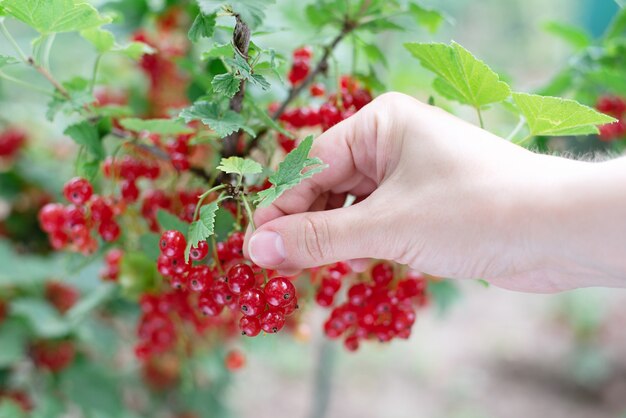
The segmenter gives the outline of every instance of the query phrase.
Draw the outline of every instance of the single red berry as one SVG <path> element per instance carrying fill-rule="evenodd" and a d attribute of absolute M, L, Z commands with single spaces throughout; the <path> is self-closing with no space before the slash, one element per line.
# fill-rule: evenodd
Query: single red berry
<path fill-rule="evenodd" d="M 42 229 L 46 232 L 51 233 L 56 231 L 60 231 L 63 227 L 66 221 L 65 214 L 64 206 L 60 204 L 56 203 L 48 203 L 40 209 L 38 216 L 40 225 Z"/>
<path fill-rule="evenodd" d="M 385 262 L 381 262 L 373 266 L 371 273 L 372 278 L 376 286 L 381 287 L 387 286 L 393 279 L 393 269 L 391 265 Z"/>
<path fill-rule="evenodd" d="M 254 272 L 250 266 L 246 264 L 241 263 L 237 264 L 230 268 L 227 275 L 228 279 L 228 285 L 231 291 L 235 294 L 239 294 L 246 290 L 251 289 L 254 285 L 256 281 L 255 277 Z"/>
<path fill-rule="evenodd" d="M 332 305 L 334 301 L 334 298 L 335 294 L 330 295 L 326 293 L 322 292 L 317 292 L 316 295 L 315 299 L 318 305 L 322 306 L 323 307 L 328 307 Z"/>
<path fill-rule="evenodd" d="M 75 347 L 73 341 L 51 341 L 44 340 L 34 343 L 31 349 L 31 356 L 36 367 L 46 369 L 55 373 L 61 371 L 71 364 L 75 356 Z"/>
<path fill-rule="evenodd" d="M 131 203 L 136 202 L 139 197 L 139 190 L 136 183 L 134 179 L 132 180 L 126 179 L 121 182 L 121 193 L 122 197 L 126 202 Z"/>
<path fill-rule="evenodd" d="M 264 290 L 267 302 L 271 305 L 276 306 L 285 306 L 291 302 L 296 296 L 296 289 L 288 278 L 282 277 L 277 277 L 268 281 Z"/>
<path fill-rule="evenodd" d="M 65 313 L 75 305 L 79 298 L 79 292 L 69 285 L 55 281 L 50 281 L 45 284 L 45 297 L 61 314 Z"/>
<path fill-rule="evenodd" d="M 160 250 L 162 254 L 168 257 L 183 256 L 187 244 L 184 236 L 181 232 L 174 230 L 167 230 L 161 235 L 160 244 Z"/>
<path fill-rule="evenodd" d="M 313 52 L 311 47 L 309 46 L 304 46 L 294 50 L 293 55 L 294 59 L 302 59 L 309 60 L 312 58 Z"/>
<path fill-rule="evenodd" d="M 243 255 L 243 246 L 245 235 L 241 232 L 235 232 L 228 238 L 227 242 L 228 250 L 230 254 L 231 258 L 241 258 Z"/>
<path fill-rule="evenodd" d="M 121 229 L 118 223 L 112 220 L 110 221 L 101 223 L 98 229 L 98 232 L 103 241 L 107 242 L 111 242 L 116 241 L 119 237 L 121 233 Z"/>
<path fill-rule="evenodd" d="M 232 371 L 236 371 L 244 367 L 246 360 L 244 355 L 240 350 L 233 349 L 228 352 L 225 359 L 225 365 L 228 370 Z"/>
<path fill-rule="evenodd" d="M 250 337 L 254 337 L 258 335 L 261 331 L 261 326 L 258 318 L 246 316 L 241 316 L 239 323 L 239 328 L 243 335 Z"/>
<path fill-rule="evenodd" d="M 93 194 L 93 188 L 90 182 L 83 178 L 77 177 L 68 181 L 64 186 L 63 191 L 64 195 L 68 201 L 74 204 L 78 205 L 82 205 L 88 201 Z"/>
<path fill-rule="evenodd" d="M 256 288 L 252 288 L 242 292 L 239 298 L 239 306 L 242 313 L 246 316 L 257 316 L 262 313 L 265 308 L 266 303 L 264 294 L 260 289 Z"/>
<path fill-rule="evenodd" d="M 289 80 L 292 85 L 296 85 L 302 82 L 309 75 L 310 69 L 309 61 L 306 59 L 296 58 L 293 63 L 290 71 L 288 75 Z"/>
<path fill-rule="evenodd" d="M 351 335 L 345 339 L 344 344 L 345 347 L 348 351 L 353 352 L 357 351 L 359 347 L 359 341 L 357 336 L 355 335 Z"/>
<path fill-rule="evenodd" d="M 348 297 L 349 303 L 355 306 L 364 306 L 365 302 L 372 294 L 372 289 L 363 283 L 359 283 L 352 286 L 348 291 Z"/>
<path fill-rule="evenodd" d="M 262 330 L 267 333 L 276 333 L 282 329 L 285 323 L 285 318 L 283 314 L 278 312 L 272 311 L 266 311 L 259 317 L 260 321 Z"/>
<path fill-rule="evenodd" d="M 216 303 L 229 306 L 236 300 L 235 296 L 230 290 L 226 282 L 222 281 L 215 281 L 211 287 L 210 291 Z"/>
<path fill-rule="evenodd" d="M 311 96 L 315 97 L 319 97 L 324 96 L 325 92 L 325 88 L 323 84 L 321 83 L 313 83 L 310 88 L 310 92 Z"/>
<path fill-rule="evenodd" d="M 218 304 L 214 299 L 212 294 L 208 293 L 202 293 L 198 299 L 198 307 L 202 314 L 206 316 L 218 316 L 222 312 L 224 305 L 222 304 Z"/>
<path fill-rule="evenodd" d="M 198 242 L 197 246 L 192 247 L 189 254 L 191 260 L 198 261 L 199 261 L 205 258 L 208 254 L 209 250 L 209 246 L 207 242 L 203 240 Z"/>
<path fill-rule="evenodd" d="M 111 221 L 114 215 L 113 209 L 106 199 L 100 196 L 94 196 L 91 200 L 89 205 L 91 214 L 91 218 L 96 222 L 106 222 Z"/>
<path fill-rule="evenodd" d="M 0 133 L 0 159 L 11 159 L 15 157 L 18 152 L 23 146 L 26 140 L 26 136 L 25 132 L 15 128 L 10 128 Z"/>

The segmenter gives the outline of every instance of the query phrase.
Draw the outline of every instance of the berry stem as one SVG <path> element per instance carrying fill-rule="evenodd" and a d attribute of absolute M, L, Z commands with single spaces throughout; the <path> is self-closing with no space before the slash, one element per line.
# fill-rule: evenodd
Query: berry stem
<path fill-rule="evenodd" d="M 484 129 L 484 123 L 481 110 L 480 107 L 476 107 L 477 114 L 479 122 L 479 124 L 481 129 Z"/>
<path fill-rule="evenodd" d="M 7 39 L 9 41 L 20 57 L 24 62 L 28 62 L 28 59 L 26 55 L 17 43 L 6 27 L 4 23 L 4 21 L 0 20 L 0 30 Z"/>
<path fill-rule="evenodd" d="M 18 84 L 23 87 L 30 89 L 39 93 L 53 97 L 59 97 L 55 92 L 51 92 L 45 89 L 40 87 L 23 81 L 19 79 L 13 77 L 5 73 L 0 71 L 0 78 L 4 79 L 11 82 Z"/>
<path fill-rule="evenodd" d="M 253 213 L 251 209 L 251 207 L 245 195 L 241 194 L 241 199 L 244 205 L 248 219 L 249 223 L 249 225 L 251 225 L 253 232 L 254 230 L 255 232 L 256 228 L 253 218 Z"/>
<path fill-rule="evenodd" d="M 97 79 L 97 77 L 101 60 L 103 56 L 103 54 L 98 54 L 95 61 L 94 65 L 91 79 L 90 84 L 90 92 L 93 93 Z"/>
<path fill-rule="evenodd" d="M 522 116 L 520 116 L 520 119 L 518 123 L 512 131 L 506 138 L 507 141 L 512 141 L 514 138 L 524 126 L 526 122 L 526 119 Z"/>
<path fill-rule="evenodd" d="M 200 195 L 194 211 L 194 215 L 192 221 L 196 221 L 201 206 L 203 202 L 206 198 L 208 196 L 212 193 L 223 189 L 227 186 L 223 184 L 218 186 L 217 186 L 210 189 L 205 192 L 201 195 Z M 223 200 L 222 194 L 217 200 L 218 203 Z"/>

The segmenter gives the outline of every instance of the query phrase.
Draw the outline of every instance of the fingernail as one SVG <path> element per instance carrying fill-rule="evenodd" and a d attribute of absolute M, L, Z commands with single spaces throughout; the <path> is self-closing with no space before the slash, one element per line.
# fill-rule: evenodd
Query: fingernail
<path fill-rule="evenodd" d="M 251 260 L 256 264 L 263 267 L 273 267 L 281 264 L 285 260 L 286 254 L 283 239 L 278 233 L 270 231 L 262 231 L 253 235 L 249 241 L 248 250 Z"/>

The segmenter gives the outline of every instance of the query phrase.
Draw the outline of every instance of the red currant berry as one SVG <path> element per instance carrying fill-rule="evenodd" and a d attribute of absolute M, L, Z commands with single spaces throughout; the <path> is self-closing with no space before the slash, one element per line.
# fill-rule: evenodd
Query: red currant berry
<path fill-rule="evenodd" d="M 228 279 L 228 285 L 231 291 L 235 294 L 239 294 L 246 290 L 251 289 L 254 285 L 256 281 L 254 273 L 251 267 L 246 264 L 241 263 L 237 264 L 230 268 L 227 275 Z"/>
<path fill-rule="evenodd" d="M 245 366 L 245 357 L 243 353 L 235 349 L 228 352 L 225 359 L 225 365 L 228 370 L 233 371 L 237 371 Z"/>
<path fill-rule="evenodd" d="M 345 339 L 344 344 L 345 347 L 348 351 L 353 352 L 357 351 L 359 347 L 359 341 L 357 336 L 355 335 L 351 335 Z"/>
<path fill-rule="evenodd" d="M 121 182 L 121 193 L 122 197 L 126 202 L 131 203 L 136 202 L 139 197 L 139 190 L 136 184 L 135 180 L 130 180 L 126 179 Z"/>
<path fill-rule="evenodd" d="M 197 245 L 197 246 L 192 247 L 189 254 L 191 260 L 198 261 L 199 261 L 205 258 L 208 254 L 209 250 L 209 246 L 207 242 L 205 241 L 199 241 Z"/>
<path fill-rule="evenodd" d="M 311 47 L 309 46 L 304 46 L 294 50 L 293 55 L 294 59 L 299 59 L 297 58 L 309 60 L 312 58 L 313 52 Z"/>
<path fill-rule="evenodd" d="M 108 203 L 104 197 L 98 196 L 94 196 L 91 200 L 89 205 L 91 214 L 91 218 L 96 222 L 107 222 L 112 220 L 114 215 L 112 207 Z"/>
<path fill-rule="evenodd" d="M 252 317 L 244 316 L 240 318 L 239 324 L 239 328 L 243 335 L 250 337 L 254 337 L 258 335 L 261 331 L 261 326 L 258 318 Z"/>
<path fill-rule="evenodd" d="M 63 283 L 55 281 L 45 283 L 45 297 L 60 313 L 64 314 L 74 306 L 78 300 L 80 295 L 73 287 Z"/>
<path fill-rule="evenodd" d="M 267 302 L 271 305 L 280 307 L 288 305 L 296 296 L 296 290 L 290 280 L 284 277 L 277 277 L 268 281 L 264 290 Z"/>
<path fill-rule="evenodd" d="M 64 195 L 68 201 L 74 204 L 78 205 L 82 205 L 88 201 L 91 197 L 93 193 L 93 188 L 90 182 L 83 178 L 77 177 L 68 181 L 64 186 L 63 191 Z"/>
<path fill-rule="evenodd" d="M 260 317 L 260 321 L 262 330 L 267 333 L 276 333 L 282 329 L 285 323 L 285 318 L 283 314 L 278 312 L 272 311 L 265 311 Z"/>
<path fill-rule="evenodd" d="M 323 84 L 321 83 L 313 83 L 310 88 L 310 92 L 311 96 L 315 97 L 319 97 L 324 96 L 325 92 L 325 88 Z"/>
<path fill-rule="evenodd" d="M 218 316 L 222 312 L 224 305 L 222 304 L 218 304 L 214 299 L 213 295 L 208 293 L 204 293 L 199 297 L 198 302 L 198 307 L 202 314 L 206 316 Z"/>
<path fill-rule="evenodd" d="M 264 294 L 260 289 L 256 288 L 252 288 L 242 292 L 239 298 L 239 306 L 242 313 L 246 316 L 256 316 L 263 312 L 266 303 Z"/>
<path fill-rule="evenodd" d="M 107 242 L 111 242 L 116 241 L 119 237 L 121 233 L 121 229 L 118 223 L 114 221 L 105 222 L 101 223 L 98 229 L 98 232 L 103 241 Z"/>
<path fill-rule="evenodd" d="M 393 269 L 391 265 L 387 263 L 382 262 L 377 264 L 372 268 L 371 275 L 374 282 L 376 286 L 381 287 L 387 286 L 393 279 Z"/>
<path fill-rule="evenodd" d="M 183 256 L 187 244 L 184 236 L 181 232 L 174 230 L 169 230 L 164 232 L 161 236 L 160 243 L 160 249 L 161 253 L 168 257 Z"/>
<path fill-rule="evenodd" d="M 42 207 L 39 212 L 38 216 L 40 225 L 42 229 L 46 232 L 50 233 L 61 230 L 65 223 L 65 213 L 64 206 L 60 204 L 56 203 L 49 203 Z"/>

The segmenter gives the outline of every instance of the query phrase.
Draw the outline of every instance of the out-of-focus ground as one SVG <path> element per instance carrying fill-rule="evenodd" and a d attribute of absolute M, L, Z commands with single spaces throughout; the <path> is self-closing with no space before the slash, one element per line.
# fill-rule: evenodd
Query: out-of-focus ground
<path fill-rule="evenodd" d="M 583 290 L 564 295 L 540 295 L 518 294 L 494 288 L 485 289 L 466 283 L 463 297 L 443 318 L 430 310 L 419 318 L 411 340 L 384 344 L 372 343 L 355 354 L 345 352 L 339 343 L 333 343 L 336 355 L 331 380 L 330 404 L 327 417 L 338 418 L 427 418 L 518 418 L 539 417 L 562 418 L 621 418 L 626 410 L 626 334 L 624 328 L 626 309 L 626 290 Z M 319 365 L 317 359 L 318 336 L 313 335 L 314 344 L 299 344 L 288 339 L 259 341 L 249 352 L 249 365 L 237 375 L 231 393 L 231 403 L 240 415 L 258 418 L 309 417 L 311 412 L 314 372 Z M 576 342 L 573 330 L 578 327 L 563 319 L 564 305 L 576 310 L 570 317 L 580 314 L 602 316 L 601 326 L 591 339 L 593 346 Z M 585 317 L 576 321 L 596 321 Z"/>

